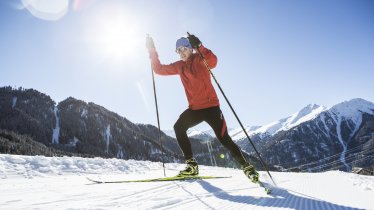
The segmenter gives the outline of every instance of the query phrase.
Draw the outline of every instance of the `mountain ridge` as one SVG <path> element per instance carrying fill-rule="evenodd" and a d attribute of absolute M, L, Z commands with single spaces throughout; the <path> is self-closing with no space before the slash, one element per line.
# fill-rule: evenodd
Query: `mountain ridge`
<path fill-rule="evenodd" d="M 56 104 L 49 96 L 32 89 L 14 89 L 10 87 L 2 87 L 0 91 L 0 129 L 10 131 L 20 135 L 26 135 L 32 140 L 39 142 L 49 147 L 67 152 L 109 158 L 145 160 L 173 162 L 183 162 L 183 157 L 176 140 L 162 132 L 160 140 L 158 136 L 158 130 L 154 125 L 136 124 L 117 114 L 99 105 L 70 97 Z M 272 170 L 276 166 L 280 171 L 295 168 L 302 171 L 321 171 L 333 168 L 348 171 L 354 166 L 361 166 L 365 167 L 374 165 L 374 106 L 372 102 L 357 98 L 340 103 L 328 108 L 313 104 L 307 106 L 290 116 L 261 127 L 257 126 L 247 127 L 253 141 L 261 156 Z M 226 167 L 240 167 L 234 162 L 230 153 L 208 132 L 201 132 L 192 128 L 189 133 L 194 154 L 200 164 L 225 166 Z M 261 165 L 256 154 L 246 138 L 238 138 L 241 134 L 239 129 L 233 129 L 230 133 L 242 150 L 247 159 L 261 170 Z M 4 141 L 5 148 L 9 148 L 10 141 Z M 317 162 L 316 166 L 307 163 Z M 262 130 L 266 132 L 255 132 Z M 336 165 L 327 165 L 331 163 Z"/>
<path fill-rule="evenodd" d="M 49 147 L 67 152 L 82 154 L 107 158 L 112 158 L 176 162 L 185 162 L 176 140 L 168 136 L 161 132 L 161 139 L 158 138 L 158 130 L 154 125 L 140 124 L 135 124 L 114 112 L 110 111 L 99 105 L 70 97 L 56 104 L 49 96 L 32 89 L 14 89 L 10 87 L 0 88 L 0 129 L 11 131 L 17 134 L 28 136 L 32 140 L 39 142 Z M 217 142 L 212 142 L 213 150 L 203 141 L 192 141 L 193 151 L 200 164 L 211 164 L 223 166 L 238 167 L 222 145 Z M 211 160 L 224 153 L 227 158 Z M 9 146 L 5 144 L 5 149 Z"/>

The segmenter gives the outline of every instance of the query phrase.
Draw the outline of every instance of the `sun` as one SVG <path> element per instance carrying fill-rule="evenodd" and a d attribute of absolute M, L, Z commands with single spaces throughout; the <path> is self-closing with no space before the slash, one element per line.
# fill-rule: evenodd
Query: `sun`
<path fill-rule="evenodd" d="M 137 58 L 137 52 L 145 35 L 140 32 L 139 23 L 134 21 L 135 18 L 129 13 L 120 8 L 110 7 L 106 7 L 92 14 L 86 26 L 85 38 L 93 53 L 100 57 L 102 59 L 118 62 L 127 62 Z"/>
<path fill-rule="evenodd" d="M 131 50 L 135 48 L 135 41 L 137 38 L 135 34 L 135 29 L 123 18 L 118 18 L 116 19 L 107 19 L 106 21 L 102 19 L 99 21 L 95 34 L 93 34 L 93 40 L 97 46 L 99 51 L 105 55 L 111 57 L 115 59 L 119 59 L 127 57 L 131 54 Z"/>

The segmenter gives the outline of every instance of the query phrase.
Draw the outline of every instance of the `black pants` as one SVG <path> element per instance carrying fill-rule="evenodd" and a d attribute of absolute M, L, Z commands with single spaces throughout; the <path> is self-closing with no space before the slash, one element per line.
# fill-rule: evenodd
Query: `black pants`
<path fill-rule="evenodd" d="M 187 130 L 192 127 L 204 121 L 210 125 L 214 131 L 216 136 L 221 143 L 229 150 L 237 162 L 242 165 L 246 162 L 240 149 L 233 141 L 229 135 L 227 129 L 225 120 L 219 106 L 208 108 L 205 109 L 195 110 L 188 109 L 183 112 L 175 124 L 174 127 L 175 132 L 178 143 L 185 156 L 186 160 L 193 157 L 190 141 L 187 135 Z"/>

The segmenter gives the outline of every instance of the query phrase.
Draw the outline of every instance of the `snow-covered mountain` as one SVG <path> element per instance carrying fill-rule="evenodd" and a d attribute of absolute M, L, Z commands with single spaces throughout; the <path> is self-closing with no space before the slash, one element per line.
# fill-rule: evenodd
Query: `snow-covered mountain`
<path fill-rule="evenodd" d="M 277 133 L 281 131 L 285 131 L 297 126 L 304 122 L 311 120 L 317 117 L 319 114 L 328 108 L 314 104 L 310 104 L 305 107 L 298 112 L 290 116 L 268 124 L 263 126 L 251 126 L 246 128 L 247 133 L 251 136 L 256 135 L 263 137 L 269 136 L 273 136 Z M 241 128 L 238 128 L 229 133 L 233 140 L 240 140 L 246 137 L 244 133 Z"/>
<path fill-rule="evenodd" d="M 213 139 L 215 135 L 213 130 L 212 129 L 204 130 L 197 129 L 193 127 L 187 130 L 187 136 L 193 138 L 202 140 L 206 141 L 207 140 L 211 140 Z M 164 132 L 165 134 L 174 138 L 176 138 L 174 130 L 164 130 Z"/>
<path fill-rule="evenodd" d="M 158 162 L 95 158 L 26 156 L 0 154 L 0 203 L 1 209 L 157 209 L 276 209 L 301 209 L 305 210 L 326 209 L 341 209 L 345 210 L 362 209 L 374 209 L 373 197 L 374 191 L 374 177 L 336 171 L 320 173 L 297 173 L 271 172 L 279 187 L 273 189 L 272 194 L 268 195 L 260 188 L 246 178 L 241 170 L 206 166 L 200 165 L 200 175 L 213 175 L 228 176 L 232 178 L 188 181 L 106 184 L 94 184 L 86 179 L 86 177 L 104 180 L 127 180 L 163 177 L 162 163 Z M 180 170 L 184 168 L 184 164 L 165 163 L 167 176 L 173 176 Z M 267 184 L 271 184 L 265 172 L 260 171 L 260 178 Z"/>
<path fill-rule="evenodd" d="M 361 99 L 352 99 L 327 108 L 315 105 L 308 106 L 293 115 L 289 117 L 271 124 L 261 127 L 250 133 L 250 135 L 260 149 L 268 164 L 282 166 L 286 168 L 297 168 L 300 170 L 311 170 L 316 171 L 328 168 L 332 168 L 344 170 L 350 170 L 354 165 L 369 166 L 374 165 L 374 104 L 368 101 Z M 236 139 L 239 144 L 248 151 L 253 150 L 248 144 L 246 139 Z"/>
<path fill-rule="evenodd" d="M 136 124 L 119 115 L 91 102 L 89 103 L 70 97 L 56 104 L 49 96 L 32 89 L 14 89 L 10 87 L 2 87 L 0 91 L 0 152 L 18 154 L 39 155 L 34 151 L 38 151 L 40 155 L 66 154 L 126 159 L 149 160 L 171 162 L 185 162 L 176 140 L 161 132 L 161 139 L 158 138 L 158 130 L 154 125 Z M 215 141 L 208 145 L 203 141 L 193 141 L 192 146 L 196 157 L 201 164 L 212 164 L 213 155 L 217 157 L 221 154 L 225 154 L 225 159 L 220 158 L 214 161 L 214 165 L 226 166 L 230 167 L 237 166 L 225 149 L 220 143 Z M 53 152 L 47 150 L 54 147 Z M 25 142 L 34 142 L 29 145 Z"/>
<path fill-rule="evenodd" d="M 290 116 L 268 124 L 263 126 L 249 126 L 245 129 L 250 136 L 258 135 L 263 138 L 269 136 L 273 136 L 281 131 L 286 131 L 291 129 L 305 122 L 310 121 L 318 117 L 325 112 L 334 113 L 334 116 L 336 116 L 335 120 L 341 120 L 343 119 L 352 121 L 355 126 L 360 126 L 362 119 L 362 113 L 367 113 L 373 115 L 374 111 L 374 104 L 370 102 L 363 99 L 352 99 L 352 100 L 343 102 L 336 105 L 330 108 L 314 104 L 308 105 L 299 111 Z M 241 128 L 237 128 L 229 133 L 233 140 L 240 140 L 246 137 L 244 133 Z"/>
<path fill-rule="evenodd" d="M 130 158 L 148 160 L 160 160 L 160 158 L 164 158 L 170 161 L 180 158 L 177 154 L 178 144 L 171 138 L 163 135 L 163 141 L 168 144 L 164 148 L 164 155 L 158 140 L 154 138 L 153 132 L 158 130 L 153 126 L 149 125 L 137 125 L 122 117 L 100 106 L 93 103 L 89 103 L 70 97 L 57 104 L 48 96 L 33 89 L 14 89 L 10 87 L 2 87 L 0 91 L 0 129 L 11 131 L 17 134 L 25 135 L 35 141 L 56 149 L 79 154 L 91 155 L 103 157 Z M 8 145 L 13 143 L 11 138 L 5 138 Z"/>

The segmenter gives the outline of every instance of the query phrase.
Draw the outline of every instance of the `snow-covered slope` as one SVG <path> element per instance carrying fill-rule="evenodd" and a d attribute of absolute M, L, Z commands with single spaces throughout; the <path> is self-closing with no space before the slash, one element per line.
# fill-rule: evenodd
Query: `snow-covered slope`
<path fill-rule="evenodd" d="M 196 138 L 202 140 L 208 140 L 214 137 L 215 137 L 214 131 L 211 129 L 206 130 L 202 130 L 198 128 L 194 127 L 191 128 L 187 130 L 187 135 L 192 138 Z M 165 134 L 174 138 L 176 138 L 175 131 L 173 130 L 163 130 L 163 131 Z"/>
<path fill-rule="evenodd" d="M 340 103 L 330 108 L 328 111 L 334 115 L 336 120 L 344 120 L 351 121 L 355 127 L 357 127 L 361 124 L 362 120 L 362 114 L 365 113 L 369 114 L 374 115 L 374 103 L 361 99 L 357 98 L 359 99 L 354 99 Z"/>
<path fill-rule="evenodd" d="M 257 185 L 250 182 L 240 170 L 224 168 L 201 166 L 199 171 L 203 175 L 212 175 L 233 176 L 228 179 L 219 179 L 177 182 L 125 183 L 121 184 L 94 184 L 87 180 L 86 177 L 109 180 L 115 180 L 163 177 L 162 164 L 157 162 L 95 158 L 91 159 L 66 157 L 18 156 L 1 154 L 0 159 L 0 209 L 304 209 L 374 209 L 374 204 L 371 200 L 374 196 L 374 177 L 364 176 L 336 171 L 321 173 L 289 173 L 271 172 L 278 184 L 279 188 L 274 188 L 272 195 L 267 195 Z M 168 176 L 174 175 L 184 166 L 177 164 L 166 164 L 166 172 Z M 266 182 L 270 183 L 265 173 L 260 171 L 261 179 Z"/>
<path fill-rule="evenodd" d="M 268 133 L 269 135 L 273 135 L 278 132 L 282 130 L 288 130 L 291 128 L 301 124 L 302 123 L 313 119 L 319 115 L 320 113 L 326 110 L 326 108 L 322 106 L 317 105 L 313 104 L 315 105 L 308 105 L 298 112 L 288 117 L 264 126 L 254 131 L 253 133 Z"/>
<path fill-rule="evenodd" d="M 244 133 L 242 128 L 240 127 L 235 129 L 234 129 L 230 131 L 229 130 L 229 135 L 231 136 L 233 140 L 237 140 L 241 139 L 246 138 L 245 133 Z M 246 132 L 250 135 L 251 134 L 258 129 L 259 129 L 263 126 L 246 126 L 245 128 Z"/>
<path fill-rule="evenodd" d="M 336 133 L 339 141 L 342 146 L 343 150 L 340 156 L 341 162 L 348 168 L 350 168 L 349 164 L 347 163 L 345 158 L 347 149 L 350 142 L 352 138 L 357 132 L 362 123 L 363 117 L 363 113 L 374 115 L 374 104 L 365 100 L 361 99 L 351 99 L 353 100 L 343 102 L 334 106 L 327 111 L 326 116 L 330 115 L 334 121 L 336 125 Z M 342 129 L 344 126 L 349 127 L 349 132 L 343 132 Z M 344 133 L 349 133 L 349 136 L 344 137 Z M 327 132 L 330 129 L 326 128 Z M 323 123 L 326 125 L 326 122 Z"/>
<path fill-rule="evenodd" d="M 250 128 L 247 131 L 249 135 L 253 135 L 258 134 L 267 135 L 271 136 L 275 134 L 280 131 L 287 130 L 296 126 L 304 122 L 311 120 L 315 118 L 322 112 L 326 110 L 326 107 L 317 105 L 315 104 L 310 104 L 302 109 L 298 112 L 286 118 L 276 121 L 273 122 L 263 126 L 248 127 Z M 239 128 L 229 133 L 235 141 L 236 140 L 242 139 L 246 137 L 244 133 L 245 132 L 240 132 L 242 128 Z"/>

